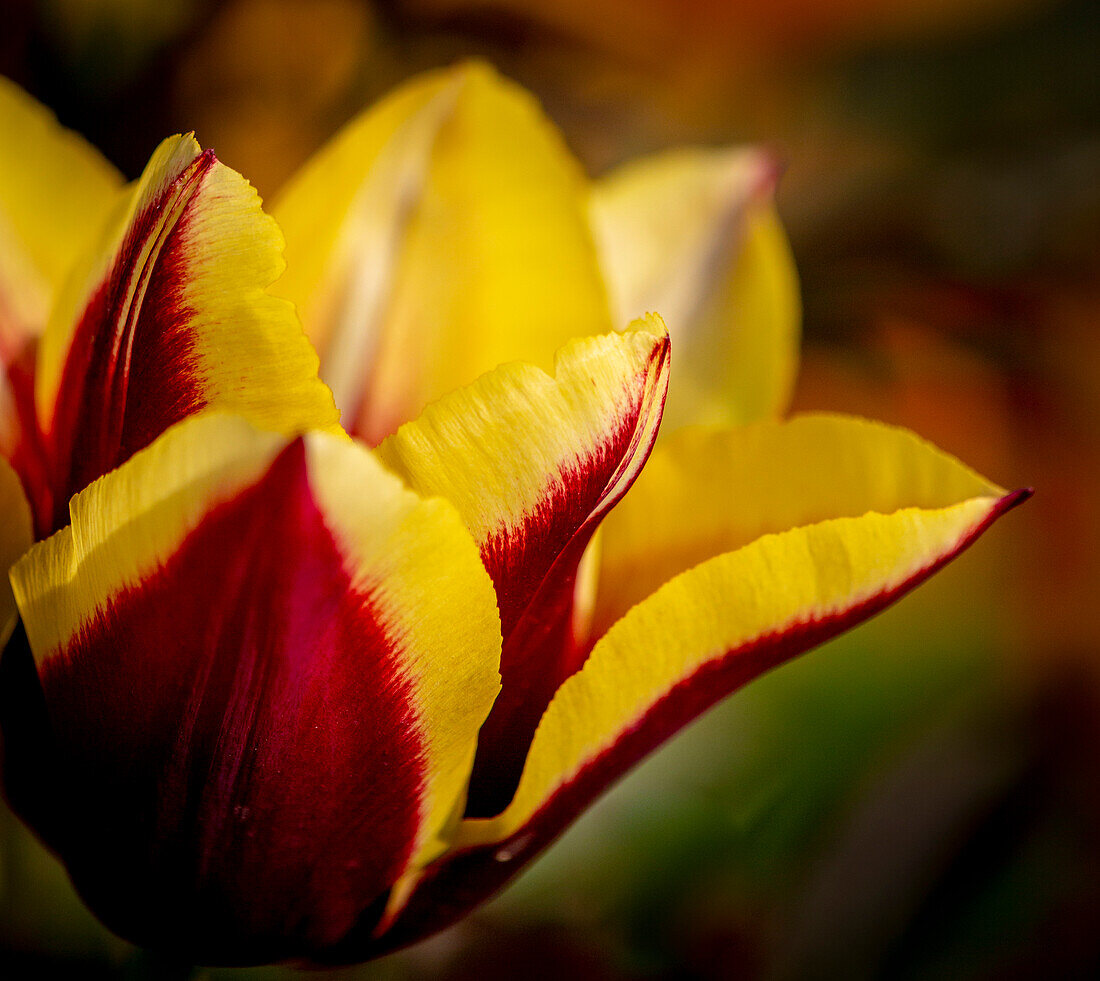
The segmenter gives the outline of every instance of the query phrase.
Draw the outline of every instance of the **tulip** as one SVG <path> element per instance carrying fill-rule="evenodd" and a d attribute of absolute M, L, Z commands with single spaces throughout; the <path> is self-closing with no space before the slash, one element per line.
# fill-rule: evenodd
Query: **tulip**
<path fill-rule="evenodd" d="M 78 891 L 103 922 L 129 940 L 201 963 L 355 962 L 415 941 L 449 924 L 501 887 L 618 777 L 692 718 L 754 677 L 875 613 L 944 565 L 1019 500 L 908 432 L 837 415 L 778 420 L 793 369 L 794 287 L 782 238 L 767 203 L 771 169 L 743 155 L 693 154 L 654 161 L 590 189 L 530 99 L 476 65 L 416 80 L 356 122 L 308 167 L 280 199 L 290 266 L 274 289 L 298 302 L 352 441 L 335 424 L 337 409 L 289 304 L 267 292 L 280 269 L 280 235 L 245 182 L 185 136 L 166 140 L 131 190 L 109 189 L 108 219 L 55 295 L 39 340 L 33 316 L 18 321 L 29 352 L 5 363 L 12 396 L 1 488 L 0 561 L 11 567 L 6 629 L 20 616 L 0 674 L 6 793 L 14 808 L 64 862 Z M 0 125 L 37 117 L 42 156 L 77 146 L 19 94 L 0 89 Z M 650 296 L 669 302 L 672 331 L 655 315 L 609 330 Z M 708 424 L 657 436 L 667 406 Z M 729 351 L 756 351 L 753 365 L 727 363 Z M 29 234 L 17 230 L 4 244 L 17 256 Z M 670 351 L 684 347 L 683 367 L 670 374 Z M 553 374 L 533 363 L 555 349 Z"/>

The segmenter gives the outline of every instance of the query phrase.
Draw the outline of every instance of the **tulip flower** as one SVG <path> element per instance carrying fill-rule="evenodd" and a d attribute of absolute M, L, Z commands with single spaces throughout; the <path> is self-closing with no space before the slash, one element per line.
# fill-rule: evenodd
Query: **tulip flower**
<path fill-rule="evenodd" d="M 620 775 L 691 719 L 748 681 L 881 609 L 949 561 L 1019 500 L 906 431 L 833 415 L 777 421 L 793 369 L 793 285 L 780 233 L 765 202 L 772 170 L 743 155 L 688 155 L 648 164 L 592 191 L 529 99 L 481 67 L 418 79 L 357 122 L 302 173 L 277 206 L 288 236 L 288 275 L 273 288 L 298 302 L 352 441 L 334 426 L 335 408 L 289 306 L 265 291 L 279 270 L 279 236 L 242 179 L 184 137 L 165 142 L 58 293 L 28 369 L 34 399 L 16 384 L 11 466 L 0 470 L 1 546 L 21 623 L 0 672 L 6 791 L 13 806 L 62 860 L 90 909 L 124 938 L 203 963 L 353 963 L 408 944 L 448 925 L 505 884 Z M 650 295 L 671 304 L 671 333 L 656 315 L 611 330 Z M 708 423 L 657 437 L 667 405 Z M 729 351 L 762 351 L 753 365 L 727 364 Z M 533 364 L 555 349 L 553 373 Z M 749 321 L 727 315 L 743 300 Z M 744 383 L 744 400 L 721 394 Z"/>

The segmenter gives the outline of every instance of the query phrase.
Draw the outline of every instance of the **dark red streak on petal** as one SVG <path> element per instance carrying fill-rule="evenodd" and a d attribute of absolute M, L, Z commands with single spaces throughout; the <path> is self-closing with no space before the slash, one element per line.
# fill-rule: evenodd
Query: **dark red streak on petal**
<path fill-rule="evenodd" d="M 300 442 L 284 451 L 261 482 L 210 514 L 156 576 L 124 594 L 95 618 L 69 648 L 46 662 L 40 675 L 62 770 L 53 777 L 73 818 L 57 846 L 88 905 L 114 930 L 139 944 L 181 951 L 203 963 L 244 963 L 313 957 L 368 917 L 408 860 L 419 823 L 422 749 L 407 681 L 400 672 L 394 645 L 365 598 L 353 592 L 339 552 L 311 496 Z"/>
<path fill-rule="evenodd" d="M 188 257 L 183 253 L 182 238 L 200 197 L 205 178 L 218 161 L 210 150 L 194 159 L 152 204 L 135 219 L 105 280 L 90 299 L 74 331 L 47 434 L 53 459 L 54 507 L 50 531 L 68 524 L 67 504 L 71 496 L 151 442 L 168 427 L 205 406 L 192 355 L 192 341 L 187 328 L 191 313 L 182 302 L 182 284 L 186 281 Z"/>
<path fill-rule="evenodd" d="M 972 529 L 953 552 L 940 558 L 892 590 L 880 593 L 837 615 L 808 621 L 766 636 L 710 662 L 671 689 L 610 747 L 592 759 L 567 783 L 558 789 L 517 833 L 500 843 L 453 853 L 430 868 L 390 930 L 380 938 L 372 956 L 398 949 L 448 926 L 498 890 L 554 840 L 613 783 L 694 718 L 753 679 L 873 616 L 914 588 L 972 544 L 996 519 L 1032 495 L 1028 489 L 1005 496 L 978 526 Z"/>
<path fill-rule="evenodd" d="M 7 382 L 0 410 L 5 417 L 0 423 L 0 454 L 8 460 L 19 476 L 31 510 L 36 538 L 44 537 L 52 530 L 48 527 L 53 511 L 53 492 L 48 451 L 38 425 L 34 400 L 34 372 L 35 344 L 31 343 L 6 366 Z"/>
<path fill-rule="evenodd" d="M 467 817 L 486 817 L 502 812 L 513 796 L 537 724 L 559 685 L 583 664 L 583 657 L 571 631 L 575 583 L 579 562 L 600 522 L 630 487 L 651 453 L 658 429 L 646 425 L 654 413 L 661 413 L 667 390 L 669 343 L 664 337 L 655 346 L 648 364 L 636 379 L 638 395 L 609 438 L 595 447 L 592 454 L 561 475 L 561 484 L 540 505 L 521 530 L 503 533 L 482 547 L 482 558 L 496 589 L 502 624 L 501 692 L 481 732 L 467 803 Z"/>
<path fill-rule="evenodd" d="M 553 494 L 543 501 L 520 530 L 504 530 L 482 546 L 482 559 L 497 589 L 503 634 L 506 639 L 530 607 L 536 594 L 544 587 L 548 573 L 569 549 L 576 546 L 579 536 L 591 536 L 599 522 L 628 489 L 634 478 L 617 488 L 615 484 L 632 470 L 636 477 L 652 449 L 656 434 L 652 432 L 647 446 L 641 445 L 645 434 L 644 422 L 662 409 L 667 388 L 669 341 L 663 337 L 654 347 L 648 362 L 635 378 L 636 389 L 632 403 L 607 439 L 593 447 L 591 454 L 560 475 L 560 483 Z M 664 383 L 647 386 L 648 381 L 665 373 Z"/>

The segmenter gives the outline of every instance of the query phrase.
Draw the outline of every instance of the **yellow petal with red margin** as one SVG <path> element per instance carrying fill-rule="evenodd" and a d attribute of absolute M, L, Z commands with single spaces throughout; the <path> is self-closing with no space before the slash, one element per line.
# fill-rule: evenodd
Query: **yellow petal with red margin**
<path fill-rule="evenodd" d="M 345 427 L 375 444 L 433 400 L 504 362 L 521 359 L 549 367 L 554 352 L 570 337 L 601 333 L 611 327 L 605 292 L 586 211 L 586 186 L 583 174 L 532 97 L 484 65 L 475 63 L 416 79 L 348 126 L 282 195 L 274 211 L 287 235 L 291 275 L 277 288 L 299 305 L 308 330 L 321 349 L 323 378 L 334 386 Z"/>
<path fill-rule="evenodd" d="M 406 904 L 390 911 L 391 931 L 379 940 L 382 951 L 437 930 L 492 893 L 561 832 L 606 787 L 691 719 L 751 679 L 876 613 L 950 560 L 1028 493 L 1007 494 L 930 445 L 900 430 L 842 418 L 815 418 L 782 425 L 760 424 L 758 436 L 716 432 L 673 439 L 653 452 L 657 475 L 647 488 L 648 469 L 604 524 L 604 548 L 617 553 L 615 523 L 621 510 L 641 507 L 653 524 L 655 543 L 669 544 L 667 530 L 679 527 L 689 539 L 698 525 L 713 524 L 710 558 L 651 550 L 654 561 L 677 575 L 628 611 L 595 644 L 583 666 L 562 684 L 538 725 L 514 799 L 498 817 L 462 822 L 453 852 L 403 888 Z M 738 522 L 724 517 L 718 499 L 734 515 L 744 495 L 750 512 L 774 505 L 777 523 L 809 520 L 815 523 L 763 535 L 738 549 L 736 533 L 723 540 L 720 529 Z M 662 470 L 670 453 L 683 465 L 676 477 L 697 495 L 657 493 L 680 485 Z M 769 531 L 744 517 L 744 534 Z M 713 455 L 736 446 L 732 460 L 715 462 Z M 462 898 L 441 909 L 442 898 L 458 891 Z M 631 528 L 644 542 L 646 529 L 633 522 Z M 784 473 L 794 489 L 785 492 L 779 479 Z"/>
<path fill-rule="evenodd" d="M 458 831 L 454 852 L 405 889 L 408 904 L 392 915 L 393 925 L 376 950 L 378 954 L 436 931 L 497 890 L 580 814 L 599 794 L 649 752 L 711 705 L 767 670 L 874 614 L 956 554 L 1025 495 L 1015 494 L 1000 498 L 977 498 L 935 511 L 915 509 L 831 521 L 766 537 L 737 552 L 720 556 L 681 575 L 634 609 L 600 640 L 583 668 L 565 682 L 541 721 L 514 802 L 496 819 L 465 821 Z M 463 898 L 447 908 L 442 899 L 457 892 Z"/>
<path fill-rule="evenodd" d="M 209 414 L 181 425 L 72 500 L 72 525 L 29 551 L 11 577 L 39 670 L 56 745 L 55 776 L 72 823 L 55 822 L 48 835 L 91 907 L 118 932 L 140 943 L 190 950 L 204 961 L 244 963 L 316 956 L 351 933 L 373 928 L 389 885 L 434 856 L 459 810 L 478 731 L 497 692 L 500 635 L 492 589 L 473 542 L 451 505 L 409 492 L 360 445 L 319 432 L 294 441 L 255 431 L 238 418 Z"/>
<path fill-rule="evenodd" d="M 7 642 L 17 617 L 15 602 L 8 579 L 8 570 L 27 551 L 33 541 L 30 511 L 18 476 L 8 463 L 0 457 L 0 516 L 0 573 L 3 578 L 0 584 L 0 652 Z"/>
<path fill-rule="evenodd" d="M 122 176 L 95 149 L 76 134 L 60 126 L 52 114 L 9 80 L 0 77 L 0 168 L 0 369 L 44 329 L 55 295 L 69 269 L 99 231 L 122 187 Z"/>
<path fill-rule="evenodd" d="M 557 795 L 589 798 L 702 710 L 762 672 L 866 618 L 908 590 L 965 547 L 1016 499 L 987 497 L 932 511 L 910 508 L 888 515 L 870 513 L 859 518 L 841 518 L 763 538 L 736 552 L 718 556 L 680 575 L 633 609 L 598 641 L 584 667 L 561 687 L 539 725 L 514 802 L 498 820 L 464 827 L 457 846 L 505 839 L 523 827 Z"/>
<path fill-rule="evenodd" d="M 503 365 L 427 407 L 418 419 L 405 425 L 378 447 L 379 458 L 419 493 L 443 496 L 456 506 L 482 548 L 487 567 L 501 590 L 521 591 L 524 585 L 515 581 L 534 553 L 561 549 L 554 532 L 571 534 L 598 510 L 600 518 L 625 491 L 628 471 L 640 465 L 633 457 L 647 450 L 657 428 L 667 380 L 669 353 L 668 337 L 660 318 L 653 316 L 635 322 L 625 331 L 572 340 L 557 353 L 553 377 L 534 365 L 518 362 Z M 515 609 L 530 600 L 529 592 L 519 592 L 513 602 L 504 596 L 504 620 L 507 625 L 515 621 Z M 568 515 L 558 527 L 549 520 L 566 500 Z"/>
<path fill-rule="evenodd" d="M 602 526 L 600 562 L 592 629 L 596 638 L 635 604 L 679 573 L 718 554 L 736 550 L 762 536 L 837 517 L 858 517 L 871 510 L 887 514 L 912 506 L 932 511 L 973 498 L 1000 498 L 1005 492 L 909 431 L 866 420 L 830 414 L 808 414 L 783 422 L 766 422 L 731 429 L 703 427 L 684 429 L 662 441 L 630 495 Z"/>
<path fill-rule="evenodd" d="M 468 805 L 470 813 L 495 813 L 511 796 L 535 725 L 557 687 L 579 664 L 571 635 L 573 594 L 578 563 L 597 525 L 628 489 L 643 466 L 656 437 L 668 379 L 668 339 L 662 323 L 654 316 L 623 332 L 576 340 L 559 351 L 554 378 L 530 364 L 507 364 L 428 407 L 419 419 L 404 426 L 378 448 L 381 459 L 421 494 L 442 495 L 457 507 L 477 542 L 496 588 L 504 639 L 501 694 L 481 734 Z"/>
<path fill-rule="evenodd" d="M 249 184 L 187 136 L 165 139 L 120 207 L 103 240 L 65 286 L 41 343 L 35 394 L 38 413 L 52 458 L 53 478 L 52 526 L 63 524 L 67 498 L 153 440 L 169 426 L 208 407 L 240 413 L 258 426 L 288 433 L 335 426 L 336 413 L 329 390 L 317 379 L 317 359 L 290 304 L 265 292 L 283 268 L 282 236 Z"/>
<path fill-rule="evenodd" d="M 692 150 L 672 151 L 631 163 L 597 182 L 591 191 L 591 216 L 617 323 L 656 309 L 668 323 L 676 358 L 665 419 L 666 433 L 691 423 L 741 424 L 780 414 L 787 406 L 798 365 L 800 305 L 797 277 L 791 252 L 770 200 L 778 171 L 773 158 L 759 150 Z"/>

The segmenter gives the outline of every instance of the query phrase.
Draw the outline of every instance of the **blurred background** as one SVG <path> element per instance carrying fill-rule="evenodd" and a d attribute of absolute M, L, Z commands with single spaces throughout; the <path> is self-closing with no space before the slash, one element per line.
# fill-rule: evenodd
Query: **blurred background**
<path fill-rule="evenodd" d="M 852 411 L 911 427 L 1005 486 L 1035 485 L 1037 496 L 937 578 L 877 620 L 755 683 L 683 733 L 614 790 L 506 893 L 456 928 L 411 950 L 338 976 L 364 979 L 1087 978 L 1100 977 L 1100 217 L 1100 3 L 1084 0 L 184 0 L 4 0 L 0 72 L 15 79 L 134 177 L 163 135 L 190 130 L 268 195 L 352 114 L 416 71 L 479 54 L 535 92 L 592 175 L 643 153 L 679 144 L 768 143 L 788 163 L 778 199 L 803 282 L 805 343 L 795 407 Z M 158 970 L 98 926 L 72 894 L 62 871 L 6 813 L 0 816 L 0 977 L 138 978 Z M 213 979 L 290 977 L 274 971 L 206 972 Z"/>

